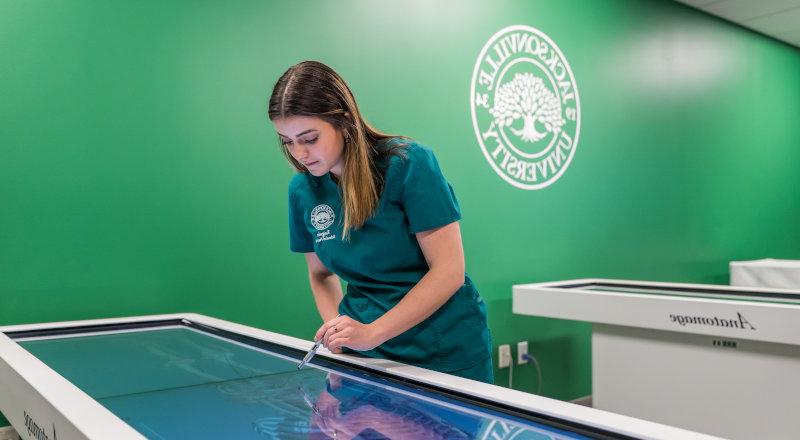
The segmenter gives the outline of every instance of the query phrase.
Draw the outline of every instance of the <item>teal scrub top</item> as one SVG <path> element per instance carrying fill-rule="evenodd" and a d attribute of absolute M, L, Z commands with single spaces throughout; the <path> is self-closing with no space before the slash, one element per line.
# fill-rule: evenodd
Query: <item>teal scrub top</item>
<path fill-rule="evenodd" d="M 289 185 L 289 211 L 290 249 L 295 252 L 315 252 L 325 266 L 347 283 L 346 292 L 339 306 L 340 313 L 366 324 L 373 322 L 397 304 L 421 279 L 429 269 L 423 253 L 414 234 L 449 224 L 461 219 L 460 209 L 451 185 L 446 180 L 431 149 L 404 139 L 398 153 L 377 166 L 384 174 L 384 186 L 375 215 L 358 230 L 351 230 L 349 240 L 342 241 L 342 202 L 339 186 L 328 173 L 318 178 L 305 171 L 294 176 Z M 491 344 L 484 303 L 470 278 L 465 273 L 465 282 L 449 300 L 426 320 L 372 350 L 361 352 L 367 356 L 384 358 L 445 372 L 465 369 L 490 359 Z"/>

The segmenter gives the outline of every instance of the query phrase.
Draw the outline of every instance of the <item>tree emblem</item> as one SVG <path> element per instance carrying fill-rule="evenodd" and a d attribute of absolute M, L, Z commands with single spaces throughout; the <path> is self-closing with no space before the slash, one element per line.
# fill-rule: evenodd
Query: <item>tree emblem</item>
<path fill-rule="evenodd" d="M 333 224 L 335 216 L 334 212 L 331 207 L 326 204 L 322 204 L 317 206 L 312 210 L 311 215 L 311 221 L 313 226 L 318 230 L 323 230 L 329 228 Z"/>
<path fill-rule="evenodd" d="M 546 188 L 558 180 L 568 168 L 575 154 L 579 141 L 581 113 L 577 83 L 565 56 L 549 36 L 537 29 L 526 25 L 514 25 L 498 30 L 483 46 L 474 67 L 470 89 L 470 110 L 476 139 L 486 160 L 499 177 L 517 188 L 528 190 L 538 190 Z"/>
<path fill-rule="evenodd" d="M 517 73 L 512 80 L 501 85 L 497 90 L 494 96 L 494 105 L 489 111 L 494 117 L 495 122 L 501 129 L 508 126 L 512 133 L 526 142 L 537 142 L 547 136 L 548 133 L 558 134 L 566 121 L 562 117 L 561 105 L 558 98 L 545 84 L 541 78 L 530 73 Z M 515 129 L 510 126 L 519 118 L 523 118 L 524 123 L 522 129 Z M 543 127 L 544 131 L 537 130 L 537 125 Z"/>

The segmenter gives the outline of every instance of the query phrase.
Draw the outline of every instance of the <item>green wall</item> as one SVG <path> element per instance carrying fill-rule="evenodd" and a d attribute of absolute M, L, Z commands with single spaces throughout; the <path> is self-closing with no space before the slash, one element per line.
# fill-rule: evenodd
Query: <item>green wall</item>
<path fill-rule="evenodd" d="M 727 284 L 727 261 L 768 257 L 800 258 L 800 80 L 800 51 L 669 1 L 622 0 L 544 1 L 303 1 L 289 2 L 0 2 L 0 325 L 157 313 L 192 311 L 309 339 L 319 323 L 308 288 L 302 256 L 288 253 L 285 190 L 291 174 L 265 116 L 265 101 L 275 80 L 290 64 L 316 58 L 333 66 L 349 81 L 368 119 L 384 130 L 409 135 L 434 148 L 461 201 L 468 269 L 488 302 L 495 344 L 528 340 L 543 369 L 542 394 L 565 400 L 591 393 L 589 324 L 512 316 L 511 284 L 579 277 L 606 277 Z M 582 114 L 580 143 L 568 171 L 553 185 L 541 191 L 520 191 L 500 179 L 488 165 L 474 137 L 469 110 L 470 79 L 480 49 L 495 32 L 512 24 L 526 24 L 549 34 L 569 61 L 579 86 Z M 515 369 L 515 389 L 536 390 L 534 371 L 530 366 Z M 506 371 L 497 373 L 498 384 L 507 384 Z"/>

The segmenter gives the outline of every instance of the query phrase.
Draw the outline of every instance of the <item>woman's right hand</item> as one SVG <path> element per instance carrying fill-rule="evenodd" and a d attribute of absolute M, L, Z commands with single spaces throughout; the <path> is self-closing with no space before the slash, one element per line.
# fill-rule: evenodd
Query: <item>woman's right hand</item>
<path fill-rule="evenodd" d="M 324 323 L 317 332 L 315 336 L 315 340 L 322 338 L 323 345 L 333 352 L 337 351 L 341 352 L 340 347 L 346 347 L 358 351 L 365 351 L 373 349 L 378 346 L 386 340 L 382 335 L 376 323 L 368 324 L 364 324 L 346 315 L 341 315 Z"/>
<path fill-rule="evenodd" d="M 323 338 L 323 346 L 330 349 L 331 353 L 338 354 L 343 353 L 342 349 L 338 347 L 331 349 L 327 346 L 327 342 L 325 339 L 327 335 L 335 330 L 335 324 L 342 315 L 338 315 L 337 317 L 327 321 L 318 329 L 313 340 L 317 341 Z"/>

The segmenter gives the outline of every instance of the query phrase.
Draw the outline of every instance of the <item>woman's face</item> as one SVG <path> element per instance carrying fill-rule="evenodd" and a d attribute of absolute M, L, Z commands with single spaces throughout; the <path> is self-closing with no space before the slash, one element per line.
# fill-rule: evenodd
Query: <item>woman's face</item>
<path fill-rule="evenodd" d="M 341 177 L 342 170 L 344 141 L 342 133 L 329 123 L 320 118 L 305 116 L 291 116 L 284 118 L 277 118 L 272 121 L 284 147 L 288 150 L 292 157 L 305 167 L 313 176 L 322 176 L 329 172 Z"/>

